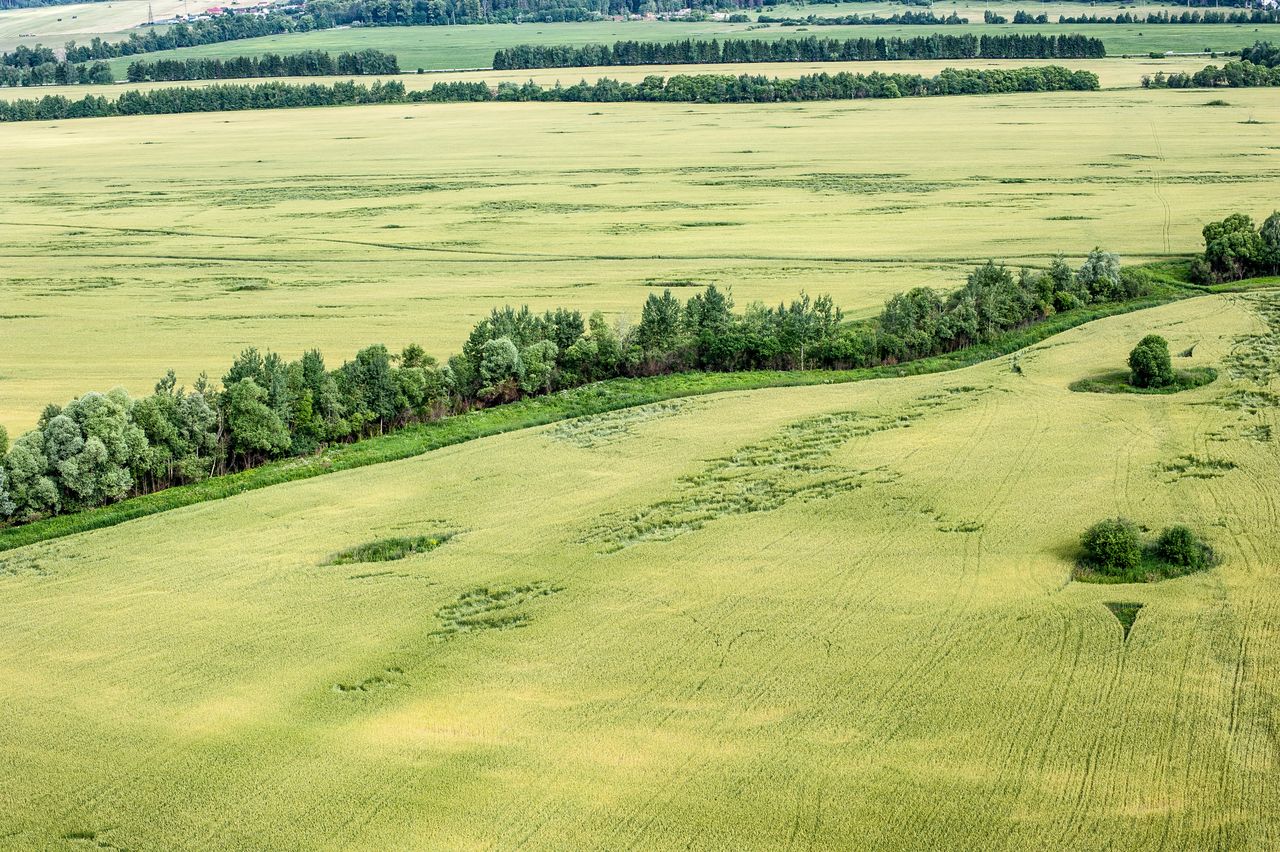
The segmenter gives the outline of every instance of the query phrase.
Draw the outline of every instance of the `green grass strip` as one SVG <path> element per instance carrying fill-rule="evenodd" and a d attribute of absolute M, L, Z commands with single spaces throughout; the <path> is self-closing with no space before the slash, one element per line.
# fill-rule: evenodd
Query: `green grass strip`
<path fill-rule="evenodd" d="M 333 447 L 312 456 L 282 460 L 244 471 L 128 499 L 121 502 L 0 530 L 0 552 L 109 526 L 163 512 L 292 481 L 375 464 L 405 459 L 455 444 L 569 419 L 683 397 L 725 392 L 852 382 L 953 371 L 1015 352 L 1064 331 L 1092 321 L 1203 294 L 1203 290 L 1165 283 L 1156 294 L 1127 302 L 1087 306 L 1064 312 L 985 344 L 897 365 L 847 370 L 757 371 L 734 373 L 686 373 L 655 377 L 615 379 L 411 426 L 394 433 Z"/>

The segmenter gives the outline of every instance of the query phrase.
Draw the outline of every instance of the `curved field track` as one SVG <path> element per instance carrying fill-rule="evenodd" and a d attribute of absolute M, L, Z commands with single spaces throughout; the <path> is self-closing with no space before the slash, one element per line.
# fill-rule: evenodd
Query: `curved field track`
<path fill-rule="evenodd" d="M 1125 849 L 1272 848 L 1280 843 L 1277 719 L 1280 660 L 1280 547 L 1274 374 L 1259 370 L 1278 341 L 1276 294 L 1205 297 L 1092 323 L 1020 353 L 1018 374 L 1007 358 L 939 376 L 720 395 L 478 440 L 416 458 L 274 487 L 0 555 L 0 725 L 6 733 L 0 787 L 0 848 L 610 849 L 629 848 Z M 1070 584 L 1074 542 L 1086 524 L 1122 512 L 1151 528 L 1182 521 L 1199 528 L 1225 557 L 1214 571 L 1146 587 Z M 1217 366 L 1214 384 L 1172 396 L 1071 394 L 1068 383 L 1120 364 L 1133 342 L 1152 330 L 1168 338 L 1181 366 Z M 377 539 L 456 533 L 437 548 L 394 561 L 324 566 L 330 555 Z M 1128 637 L 1105 603 L 1142 603 Z M 1199 476 L 1178 459 L 1231 461 Z"/>

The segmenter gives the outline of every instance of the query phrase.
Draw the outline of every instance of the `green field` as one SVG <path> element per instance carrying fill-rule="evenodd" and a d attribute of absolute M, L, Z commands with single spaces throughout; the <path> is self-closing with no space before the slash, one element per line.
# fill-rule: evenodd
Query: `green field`
<path fill-rule="evenodd" d="M 634 321 L 648 291 L 713 283 L 732 288 L 739 305 L 830 292 L 852 315 L 870 315 L 893 293 L 923 284 L 950 290 L 977 261 L 1043 264 L 1057 251 L 1078 258 L 1100 244 L 1132 261 L 1193 251 L 1205 222 L 1241 208 L 1263 216 L 1276 206 L 1275 134 L 1280 102 L 1266 90 L 1225 92 L 1230 107 L 1209 107 L 1204 91 L 1130 91 L 767 106 L 540 104 L 414 105 L 107 119 L 0 126 L 7 190 L 0 202 L 0 421 L 15 435 L 31 426 L 45 404 L 121 384 L 142 394 L 170 367 L 189 385 L 203 369 L 216 378 L 245 346 L 272 348 L 291 358 L 318 345 L 334 366 L 370 342 L 398 348 L 415 339 L 440 356 L 457 350 L 473 322 L 505 303 L 597 309 Z"/>
<path fill-rule="evenodd" d="M 1054 34 L 1078 31 L 1104 40 L 1108 54 L 1147 54 L 1153 51 L 1192 52 L 1238 50 L 1259 40 L 1280 41 L 1280 25 L 1096 25 L 1092 27 L 985 25 L 980 22 L 966 26 L 827 26 L 808 28 L 772 26 L 761 29 L 747 29 L 752 25 L 713 22 L 689 23 L 651 21 L 427 27 L 380 27 L 337 29 L 243 40 L 148 54 L 148 58 L 227 57 L 271 52 L 282 53 L 308 50 L 343 51 L 374 48 L 396 53 L 402 69 L 465 69 L 490 67 L 496 49 L 527 43 L 576 45 L 621 40 L 663 41 L 724 38 L 770 39 L 811 36 L 826 38 L 910 38 L 935 32 L 988 34 L 1033 33 Z M 131 59 L 126 57 L 110 63 L 121 79 Z M 1082 6 L 1082 12 L 1104 14 L 1093 7 Z"/>
<path fill-rule="evenodd" d="M 0 799 L 0 844 L 10 848 L 602 849 L 631 848 L 1265 849 L 1280 843 L 1275 744 L 1279 543 L 1275 485 L 1280 473 L 1274 401 L 1275 291 L 1246 296 L 1210 296 L 1093 323 L 1008 358 L 951 374 L 849 385 L 730 394 L 642 408 L 474 442 L 409 460 L 268 489 L 0 555 L 0 721 L 6 732 Z M 1121 512 L 1150 527 L 1192 522 L 1225 558 L 1212 572 L 1145 587 L 1071 584 L 1075 540 L 1086 524 Z M 1170 396 L 1072 394 L 1066 385 L 1119 364 L 1134 341 L 1154 329 L 1223 375 L 1213 385 Z M 452 533 L 450 541 L 401 561 L 325 566 L 335 554 L 372 541 Z M 1105 603 L 1143 604 L 1128 638 Z M 1187 455 L 1221 463 L 1202 475 L 1180 463 Z"/>

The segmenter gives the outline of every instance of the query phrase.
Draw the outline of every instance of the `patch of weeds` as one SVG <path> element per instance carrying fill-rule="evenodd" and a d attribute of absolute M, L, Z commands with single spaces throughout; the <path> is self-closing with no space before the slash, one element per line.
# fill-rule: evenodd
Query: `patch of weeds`
<path fill-rule="evenodd" d="M 668 401 L 584 417 L 559 423 L 547 433 L 553 441 L 571 444 L 584 449 L 591 449 L 612 444 L 638 435 L 637 427 L 650 421 L 669 418 L 705 404 L 704 400 L 685 399 Z"/>
<path fill-rule="evenodd" d="M 1160 470 L 1175 474 L 1170 481 L 1175 481 L 1184 478 L 1209 479 L 1221 477 L 1227 472 L 1236 469 L 1236 463 L 1229 460 L 1198 456 L 1188 454 L 1179 457 L 1175 461 L 1162 463 Z"/>
<path fill-rule="evenodd" d="M 1223 99 L 1215 99 L 1205 103 L 1204 106 L 1217 107 L 1223 107 L 1232 106 L 1229 102 Z"/>
<path fill-rule="evenodd" d="M 399 688 L 406 686 L 408 682 L 403 679 L 404 671 L 398 667 L 388 667 L 379 674 L 368 677 L 356 683 L 335 683 L 332 691 L 342 694 L 368 693 L 372 691 Z"/>
<path fill-rule="evenodd" d="M 1107 602 L 1103 604 L 1121 624 L 1123 631 L 1123 638 L 1126 642 L 1140 610 L 1145 606 L 1141 603 L 1127 602 Z"/>
<path fill-rule="evenodd" d="M 393 537 L 362 544 L 334 554 L 321 564 L 328 566 L 400 560 L 414 554 L 430 552 L 448 541 L 457 534 L 451 531 L 411 537 Z"/>
<path fill-rule="evenodd" d="M 882 466 L 859 471 L 831 463 L 830 455 L 852 439 L 888 430 L 908 428 L 938 401 L 926 398 L 895 414 L 868 415 L 851 410 L 807 418 L 788 425 L 766 439 L 745 446 L 725 457 L 710 460 L 702 472 L 681 477 L 677 482 L 677 495 L 631 512 L 614 514 L 592 528 L 580 541 L 601 545 L 602 552 L 615 552 L 637 544 L 667 541 L 702 528 L 712 521 L 731 516 L 776 510 L 790 502 L 826 499 L 872 484 L 886 484 L 897 476 Z"/>
<path fill-rule="evenodd" d="M 1260 294 L 1243 298 L 1244 305 L 1259 317 L 1267 326 L 1267 332 L 1255 335 L 1244 335 L 1236 338 L 1234 346 L 1224 362 L 1232 379 L 1246 379 L 1265 387 L 1271 380 L 1280 375 L 1280 298 L 1274 294 Z"/>
<path fill-rule="evenodd" d="M 1266 409 L 1280 407 L 1280 396 L 1269 391 L 1237 389 L 1214 401 L 1213 404 L 1228 410 L 1238 410 L 1252 414 L 1256 414 Z"/>
<path fill-rule="evenodd" d="M 673 288 L 690 288 L 707 286 L 707 282 L 701 282 L 688 279 L 669 280 L 659 279 L 645 279 L 640 286 L 652 287 Z"/>
<path fill-rule="evenodd" d="M 62 838 L 65 842 L 79 846 L 87 846 L 91 848 L 109 850 L 123 850 L 124 847 L 119 846 L 107 840 L 103 833 L 90 830 L 74 830 L 63 833 Z"/>
<path fill-rule="evenodd" d="M 1273 431 L 1271 426 L 1267 424 L 1256 424 L 1244 430 L 1243 435 L 1246 439 L 1261 443 L 1270 443 L 1273 439 Z"/>
<path fill-rule="evenodd" d="M 33 576 L 49 576 L 50 572 L 41 566 L 35 558 L 30 556 L 13 556 L 6 559 L 0 559 L 0 577 Z"/>
<path fill-rule="evenodd" d="M 1045 221 L 1091 221 L 1096 219 L 1097 217 L 1078 215 L 1060 215 L 1058 216 L 1045 217 Z"/>
<path fill-rule="evenodd" d="M 953 533 L 975 533 L 984 530 L 984 524 L 976 521 L 966 521 L 955 524 L 937 527 L 940 532 Z"/>
<path fill-rule="evenodd" d="M 559 593 L 563 589 L 543 580 L 532 583 L 510 587 L 477 587 L 462 593 L 456 600 L 441 607 L 436 614 L 442 626 L 429 635 L 443 640 L 455 635 L 490 630 L 513 629 L 527 625 L 532 618 L 518 607 L 535 599 Z"/>
<path fill-rule="evenodd" d="M 1071 383 L 1068 387 L 1072 392 L 1113 394 L 1117 393 L 1128 393 L 1150 395 L 1166 395 L 1205 386 L 1216 380 L 1218 372 L 1206 366 L 1175 371 L 1175 379 L 1171 384 L 1160 387 L 1138 387 L 1130 384 L 1130 375 L 1128 371 L 1116 371 Z"/>

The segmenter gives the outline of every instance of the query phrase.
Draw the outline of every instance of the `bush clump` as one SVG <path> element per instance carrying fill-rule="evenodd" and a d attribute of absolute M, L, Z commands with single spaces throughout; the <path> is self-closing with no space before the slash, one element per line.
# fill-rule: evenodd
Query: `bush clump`
<path fill-rule="evenodd" d="M 1213 564 L 1214 556 L 1212 549 L 1189 528 L 1182 525 L 1174 525 L 1163 530 L 1153 546 L 1153 553 L 1161 561 L 1169 565 L 1182 567 L 1188 572 L 1203 570 Z"/>
<path fill-rule="evenodd" d="M 1097 522 L 1082 535 L 1082 553 L 1074 579 L 1090 582 L 1117 583 L 1151 582 L 1185 575 L 1212 567 L 1216 562 L 1216 556 L 1210 546 L 1188 527 L 1176 525 L 1165 528 L 1151 544 L 1144 545 L 1137 525 L 1124 517 Z"/>
<path fill-rule="evenodd" d="M 1121 574 L 1137 569 L 1142 562 L 1142 549 L 1139 531 L 1134 523 L 1122 517 L 1102 521 L 1095 524 L 1086 531 L 1082 539 L 1084 554 L 1082 561 L 1094 570 L 1109 574 Z"/>
<path fill-rule="evenodd" d="M 410 537 L 395 537 L 362 544 L 332 555 L 324 564 L 329 565 L 338 565 L 399 560 L 414 554 L 431 551 L 453 538 L 454 532 Z"/>
<path fill-rule="evenodd" d="M 1165 387 L 1174 383 L 1175 377 L 1167 340 L 1159 335 L 1151 334 L 1143 338 L 1131 352 L 1128 359 L 1131 372 L 1130 382 L 1138 388 L 1154 388 Z"/>

